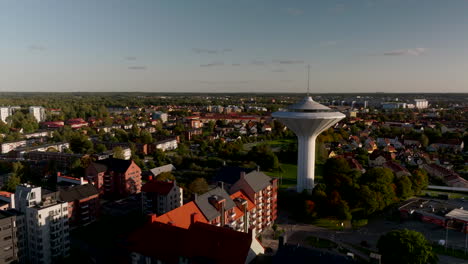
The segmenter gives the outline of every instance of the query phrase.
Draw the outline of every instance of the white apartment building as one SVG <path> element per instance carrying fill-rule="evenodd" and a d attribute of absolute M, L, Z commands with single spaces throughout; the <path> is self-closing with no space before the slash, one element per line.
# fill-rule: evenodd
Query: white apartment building
<path fill-rule="evenodd" d="M 37 122 L 41 122 L 45 120 L 46 116 L 45 113 L 45 109 L 41 106 L 30 106 L 29 109 L 29 113 L 33 115 L 37 121 Z"/>
<path fill-rule="evenodd" d="M 154 143 L 157 149 L 161 149 L 163 151 L 168 151 L 172 150 L 177 149 L 178 145 L 177 140 L 174 138 L 170 138 L 172 139 L 168 139 L 160 141 Z"/>
<path fill-rule="evenodd" d="M 9 115 L 10 117 L 10 108 L 8 107 L 0 107 L 0 120 L 5 123 L 6 123 L 6 120 Z"/>
<path fill-rule="evenodd" d="M 62 259 L 68 256 L 70 247 L 69 238 L 68 211 L 68 203 L 59 200 L 59 192 L 55 192 L 25 184 L 18 185 L 15 194 L 15 206 L 17 210 L 24 214 L 25 225 L 25 237 L 26 249 L 24 253 L 28 263 L 37 264 L 44 263 L 52 263 Z"/>
<path fill-rule="evenodd" d="M 160 215 L 182 206 L 183 200 L 183 189 L 177 185 L 175 180 L 171 182 L 159 181 L 153 180 L 149 180 L 146 184 L 142 186 L 142 209 L 144 214 L 154 213 Z"/>
<path fill-rule="evenodd" d="M 425 99 L 414 99 L 416 108 L 420 109 L 424 109 L 428 108 L 428 101 Z"/>
<path fill-rule="evenodd" d="M 5 123 L 6 123 L 6 119 L 14 113 L 14 111 L 18 110 L 21 108 L 18 106 L 3 106 L 1 107 L 0 108 L 0 120 Z"/>

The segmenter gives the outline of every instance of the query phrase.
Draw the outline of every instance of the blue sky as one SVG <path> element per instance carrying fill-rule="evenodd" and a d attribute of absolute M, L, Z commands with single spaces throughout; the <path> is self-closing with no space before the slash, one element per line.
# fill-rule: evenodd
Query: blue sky
<path fill-rule="evenodd" d="M 468 0 L 302 0 L 170 0 L 165 1 L 149 0 L 2 0 L 0 4 L 0 91 L 106 91 L 205 92 L 302 92 L 306 90 L 307 64 L 311 64 L 311 91 L 316 93 L 337 92 L 468 92 Z"/>

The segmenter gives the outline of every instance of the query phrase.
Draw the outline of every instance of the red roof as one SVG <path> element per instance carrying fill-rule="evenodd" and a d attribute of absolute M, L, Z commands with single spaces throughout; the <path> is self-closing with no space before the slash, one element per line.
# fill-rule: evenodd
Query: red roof
<path fill-rule="evenodd" d="M 256 206 L 247 196 L 242 190 L 240 190 L 230 195 L 231 199 L 241 198 L 247 201 L 247 210 L 249 211 L 253 210 Z"/>
<path fill-rule="evenodd" d="M 13 193 L 12 193 L 5 191 L 0 191 L 0 196 L 1 196 L 5 197 L 10 198 Z"/>
<path fill-rule="evenodd" d="M 142 186 L 142 191 L 145 192 L 157 193 L 163 195 L 167 195 L 171 190 L 174 186 L 174 182 L 172 181 L 169 182 L 165 181 L 164 181 L 153 180 L 146 183 Z"/>
<path fill-rule="evenodd" d="M 192 215 L 196 214 L 196 219 L 197 217 L 198 222 L 208 223 L 208 221 L 195 203 L 193 201 L 186 204 L 156 218 L 156 222 L 164 223 L 169 224 L 169 223 L 175 226 L 182 228 L 189 228 L 191 221 Z"/>
<path fill-rule="evenodd" d="M 187 229 L 156 222 L 147 225 L 131 234 L 128 240 L 128 249 L 133 252 L 159 260 L 166 263 L 179 263 L 179 257 L 186 257 L 193 261 L 202 259 L 206 260 L 210 260 L 214 263 L 223 263 L 230 264 L 245 263 L 249 252 L 252 241 L 252 234 L 239 232 L 226 228 L 220 227 L 198 222 L 193 224 Z"/>

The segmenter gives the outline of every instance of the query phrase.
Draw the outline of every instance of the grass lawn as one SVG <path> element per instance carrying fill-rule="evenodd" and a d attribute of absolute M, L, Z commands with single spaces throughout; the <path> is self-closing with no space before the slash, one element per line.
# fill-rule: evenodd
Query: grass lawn
<path fill-rule="evenodd" d="M 283 172 L 265 172 L 268 176 L 278 178 L 280 182 L 280 188 L 289 188 L 295 186 L 297 182 L 297 165 L 295 164 L 281 164 L 281 169 L 282 167 Z M 322 181 L 323 177 L 322 178 L 323 172 L 323 165 L 321 164 L 316 164 L 315 169 L 315 179 L 316 183 L 318 183 Z"/>
<path fill-rule="evenodd" d="M 263 141 L 251 143 L 247 143 L 243 145 L 243 149 L 246 151 L 248 151 L 253 147 L 259 145 L 269 145 L 272 149 L 274 151 L 279 151 L 282 147 L 286 147 L 286 146 L 295 142 L 295 140 L 293 139 L 281 139 L 277 140 Z"/>
<path fill-rule="evenodd" d="M 443 255 L 451 256 L 457 258 L 468 260 L 468 255 L 465 254 L 464 251 L 460 250 L 455 250 L 448 247 L 447 251 L 444 246 L 438 245 L 432 245 L 433 249 L 434 252 L 438 254 Z"/>
<path fill-rule="evenodd" d="M 283 169 L 283 172 L 266 172 L 267 176 L 274 177 L 279 179 L 280 187 L 281 188 L 289 188 L 295 186 L 297 182 L 297 165 L 293 164 L 281 164 L 281 168 Z"/>
<path fill-rule="evenodd" d="M 312 224 L 317 226 L 322 227 L 329 229 L 336 230 L 343 230 L 343 228 L 341 225 L 342 221 L 343 222 L 345 221 L 335 219 L 325 218 L 319 218 L 321 219 L 314 220 L 312 223 Z"/>
<path fill-rule="evenodd" d="M 334 242 L 329 240 L 311 236 L 306 238 L 306 243 L 311 246 L 318 248 L 326 248 L 330 249 L 338 247 L 336 246 L 338 245 Z"/>
<path fill-rule="evenodd" d="M 458 199 L 464 197 L 468 197 L 468 194 L 459 193 L 453 192 L 437 191 L 431 190 L 424 190 L 423 193 L 424 195 L 424 193 L 432 197 L 436 197 L 440 194 L 448 195 L 450 199 Z"/>

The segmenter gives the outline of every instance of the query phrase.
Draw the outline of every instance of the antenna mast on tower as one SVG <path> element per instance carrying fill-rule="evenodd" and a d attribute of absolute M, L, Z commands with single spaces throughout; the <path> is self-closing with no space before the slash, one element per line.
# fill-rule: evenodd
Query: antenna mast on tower
<path fill-rule="evenodd" d="M 307 97 L 311 96 L 309 95 L 310 93 L 309 88 L 310 90 L 309 86 L 310 88 L 310 64 L 308 64 L 308 73 L 307 78 L 308 76 L 307 81 Z"/>

